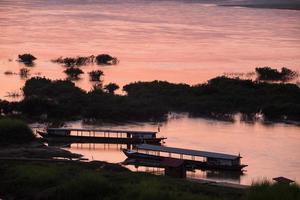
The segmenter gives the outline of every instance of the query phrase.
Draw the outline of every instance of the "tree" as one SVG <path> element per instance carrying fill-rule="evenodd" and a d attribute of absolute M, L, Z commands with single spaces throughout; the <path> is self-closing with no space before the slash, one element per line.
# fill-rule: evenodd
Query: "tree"
<path fill-rule="evenodd" d="M 104 75 L 103 71 L 99 70 L 94 70 L 90 72 L 89 73 L 91 82 L 92 81 L 100 81 L 102 75 L 103 76 Z"/>
<path fill-rule="evenodd" d="M 114 94 L 115 90 L 119 89 L 119 86 L 117 84 L 113 83 L 110 83 L 106 85 L 105 84 L 104 88 L 108 93 L 113 94 Z"/>
<path fill-rule="evenodd" d="M 118 63 L 118 59 L 107 54 L 101 54 L 96 57 L 96 61 L 98 65 L 113 65 Z"/>
<path fill-rule="evenodd" d="M 24 64 L 28 66 L 32 66 L 34 65 L 33 61 L 37 59 L 37 58 L 30 54 L 20 54 L 22 55 L 18 55 L 19 60 L 17 61 L 21 62 L 25 63 Z"/>
<path fill-rule="evenodd" d="M 257 74 L 257 79 L 261 81 L 281 81 L 285 82 L 290 81 L 294 79 L 298 76 L 298 74 L 297 72 L 284 67 L 281 70 L 281 72 L 276 69 L 273 69 L 269 67 L 263 67 L 261 68 L 256 68 L 255 70 Z"/>
<path fill-rule="evenodd" d="M 73 67 L 69 67 L 71 68 L 68 68 L 64 71 L 68 76 L 70 79 L 78 79 L 79 75 L 84 73 L 81 69 Z"/>
<path fill-rule="evenodd" d="M 282 77 L 282 81 L 289 81 L 294 79 L 298 77 L 298 73 L 295 71 L 293 71 L 287 68 L 283 67 L 281 70 Z"/>

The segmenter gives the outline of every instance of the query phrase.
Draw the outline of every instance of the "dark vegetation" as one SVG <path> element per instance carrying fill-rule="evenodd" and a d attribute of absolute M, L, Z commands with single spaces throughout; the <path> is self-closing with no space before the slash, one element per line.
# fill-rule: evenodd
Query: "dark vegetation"
<path fill-rule="evenodd" d="M 30 70 L 26 68 L 21 68 L 19 72 L 19 75 L 21 79 L 27 79 L 30 75 Z"/>
<path fill-rule="evenodd" d="M 28 66 L 33 66 L 34 64 L 34 62 L 33 61 L 37 59 L 37 58 L 30 54 L 20 54 L 22 55 L 18 55 L 19 60 L 18 61 L 23 63 Z"/>
<path fill-rule="evenodd" d="M 118 59 L 115 57 L 113 57 L 107 54 L 101 54 L 96 57 L 96 61 L 98 65 L 114 65 L 118 63 Z"/>
<path fill-rule="evenodd" d="M 126 170 L 122 170 L 117 166 L 112 164 L 102 165 L 95 163 L 57 163 L 25 162 L 0 161 L 0 172 L 1 176 L 0 183 L 0 196 L 5 199 L 53 199 L 57 200 L 70 199 L 104 199 L 108 200 L 112 199 L 116 200 L 120 199 L 125 200 L 129 199 L 144 200 L 151 200 L 155 199 L 160 200 L 220 200 L 266 200 L 270 199 L 275 200 L 298 200 L 300 197 L 300 188 L 297 184 L 292 185 L 272 184 L 267 182 L 256 184 L 247 189 L 238 189 L 220 186 L 201 184 L 180 179 L 175 179 L 143 173 L 133 173 Z"/>
<path fill-rule="evenodd" d="M 272 184 L 270 181 L 266 180 L 260 182 L 252 184 L 252 185 L 247 193 L 247 198 L 245 199 L 262 200 L 300 200 L 300 188 L 298 184 L 290 184 L 292 185 L 281 183 L 276 183 Z"/>
<path fill-rule="evenodd" d="M 73 80 L 75 79 L 79 79 L 79 75 L 84 73 L 81 69 L 74 67 L 70 67 L 65 70 L 64 71 L 67 75 L 69 79 Z"/>
<path fill-rule="evenodd" d="M 113 83 L 110 83 L 106 85 L 105 84 L 104 88 L 108 93 L 113 94 L 114 94 L 115 90 L 119 89 L 119 86 L 117 84 Z"/>
<path fill-rule="evenodd" d="M 56 59 L 52 60 L 52 62 L 63 64 L 67 67 L 83 66 L 94 62 L 94 60 L 95 56 L 91 55 L 92 56 L 85 57 L 81 56 L 75 57 L 64 57 L 66 58 L 60 57 Z"/>
<path fill-rule="evenodd" d="M 32 131 L 28 126 L 27 124 L 19 120 L 14 119 L 2 118 L 0 120 L 0 143 L 1 145 L 6 144 L 15 144 L 26 143 L 34 140 L 36 138 L 35 137 Z"/>
<path fill-rule="evenodd" d="M 241 7 L 252 8 L 271 9 L 279 9 L 296 10 L 300 10 L 300 3 L 296 1 L 261 1 L 263 2 L 255 1 L 245 1 L 244 3 L 242 0 L 240 4 L 232 4 L 222 5 L 220 6 Z"/>
<path fill-rule="evenodd" d="M 12 102 L 0 101 L 0 107 L 6 115 L 10 115 L 13 111 L 17 111 L 28 117 L 38 119 L 41 115 L 46 116 L 50 119 L 55 118 L 63 119 L 68 119 L 76 117 L 80 118 L 118 121 L 141 120 L 163 120 L 169 112 L 187 112 L 195 116 L 199 116 L 210 117 L 220 119 L 231 119 L 233 115 L 240 112 L 245 119 L 254 119 L 257 113 L 262 113 L 267 120 L 300 120 L 300 89 L 296 84 L 272 83 L 260 82 L 222 77 L 218 77 L 208 81 L 208 83 L 192 86 L 185 84 L 175 84 L 163 81 L 143 82 L 132 83 L 124 86 L 123 89 L 128 95 L 122 96 L 113 94 L 113 90 L 104 89 L 95 87 L 92 91 L 87 92 L 77 87 L 70 81 L 66 81 L 58 80 L 54 81 L 44 78 L 32 78 L 27 81 L 23 89 L 24 95 L 24 100 L 17 102 Z"/>
<path fill-rule="evenodd" d="M 30 164 L 26 163 L 22 164 L 1 163 L 0 170 L 2 176 L 0 182 L 0 193 L 5 197 L 12 197 L 15 199 L 97 199 L 107 199 L 124 200 L 128 199 L 145 200 L 150 200 L 155 199 L 159 200 L 194 199 L 202 199 L 206 200 L 215 199 L 240 199 L 244 193 L 242 190 L 203 185 L 186 181 L 173 179 L 142 173 L 135 173 L 102 168 L 85 167 L 74 164 L 46 164 L 36 163 Z"/>
<path fill-rule="evenodd" d="M 269 67 L 264 67 L 260 68 L 256 68 L 255 70 L 257 74 L 257 80 L 262 81 L 278 81 L 287 82 L 292 80 L 298 77 L 298 73 L 297 72 L 290 69 L 283 67 L 280 72 L 276 69 L 273 69 Z"/>
<path fill-rule="evenodd" d="M 8 70 L 9 71 L 5 71 L 4 74 L 7 75 L 14 75 L 14 73 L 13 72 Z"/>
<path fill-rule="evenodd" d="M 1 107 L 5 113 L 15 110 L 19 111 L 27 117 L 37 117 L 41 115 L 46 115 L 50 118 L 58 118 L 62 119 L 64 118 L 81 117 L 94 119 L 113 120 L 120 120 L 124 121 L 129 120 L 159 118 L 163 116 L 167 111 L 159 106 L 151 106 L 155 104 L 150 101 L 146 102 L 140 102 L 126 96 L 115 95 L 104 92 L 103 90 L 96 87 L 93 91 L 87 92 L 75 86 L 75 84 L 70 81 L 63 80 L 53 81 L 48 79 L 35 77 L 27 81 L 23 89 L 24 99 L 20 102 L 14 102 L 10 103 L 5 101 L 0 102 Z"/>
<path fill-rule="evenodd" d="M 101 80 L 101 76 L 105 75 L 104 74 L 103 71 L 99 70 L 94 70 L 90 72 L 89 71 L 90 80 L 93 81 L 100 81 Z"/>
<path fill-rule="evenodd" d="M 134 98 L 140 101 L 155 100 L 160 105 L 174 111 L 186 111 L 194 115 L 221 118 L 227 118 L 236 113 L 240 112 L 247 116 L 255 116 L 256 113 L 262 113 L 266 118 L 276 120 L 283 119 L 300 120 L 300 88 L 294 84 L 282 84 L 262 83 L 249 80 L 244 80 L 222 77 L 218 77 L 208 81 L 208 83 L 194 86 L 190 86 L 185 84 L 174 84 L 166 82 L 157 81 L 151 82 L 139 82 L 127 85 L 123 88 L 127 93 L 129 97 Z"/>
<path fill-rule="evenodd" d="M 95 56 L 93 55 L 85 57 L 84 56 L 72 57 L 60 57 L 56 59 L 53 59 L 52 62 L 58 63 L 62 64 L 67 67 L 73 67 L 77 66 L 77 67 L 86 65 L 90 64 L 95 63 L 99 65 L 114 65 L 118 63 L 118 59 L 107 54 L 102 54 Z"/>

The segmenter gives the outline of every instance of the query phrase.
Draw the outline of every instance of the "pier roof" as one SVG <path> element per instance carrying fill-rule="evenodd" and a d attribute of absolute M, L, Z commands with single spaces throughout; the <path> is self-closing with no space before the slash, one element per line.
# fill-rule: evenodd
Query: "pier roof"
<path fill-rule="evenodd" d="M 80 128 L 82 129 L 76 128 L 48 128 L 48 130 L 57 131 L 87 131 L 85 132 L 91 131 L 98 132 L 115 133 L 121 133 L 138 134 L 157 134 L 157 132 L 147 131 L 136 131 L 124 130 L 120 130 L 104 129 L 96 129 Z"/>
<path fill-rule="evenodd" d="M 153 151 L 156 151 L 170 153 L 174 153 L 178 154 L 196 156 L 210 158 L 223 159 L 230 160 L 234 160 L 240 158 L 240 156 L 238 155 L 233 155 L 220 153 L 203 151 L 194 150 L 178 148 L 162 146 L 152 145 L 146 144 L 142 144 L 137 146 L 138 149 Z"/>

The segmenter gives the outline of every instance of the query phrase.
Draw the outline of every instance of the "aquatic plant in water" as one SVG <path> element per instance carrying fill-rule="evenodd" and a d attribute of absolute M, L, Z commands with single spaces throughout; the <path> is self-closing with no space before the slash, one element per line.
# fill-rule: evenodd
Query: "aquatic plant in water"
<path fill-rule="evenodd" d="M 113 57 L 107 54 L 101 54 L 96 57 L 96 61 L 98 65 L 114 65 L 118 63 L 119 62 L 117 58 L 115 57 Z"/>
<path fill-rule="evenodd" d="M 18 54 L 18 59 L 19 57 L 18 61 L 23 63 L 28 66 L 32 66 L 34 65 L 33 61 L 37 59 L 37 58 L 30 54 L 20 54 L 19 56 Z"/>
<path fill-rule="evenodd" d="M 117 58 L 107 54 L 99 54 L 99 55 L 95 57 L 94 55 L 83 57 L 85 56 L 69 57 L 60 57 L 56 59 L 51 60 L 52 62 L 57 63 L 63 64 L 67 67 L 83 66 L 86 65 L 96 63 L 99 65 L 114 65 L 118 63 L 119 62 Z"/>
<path fill-rule="evenodd" d="M 5 71 L 4 74 L 7 75 L 12 75 L 15 74 L 11 71 Z"/>
<path fill-rule="evenodd" d="M 102 75 L 103 76 L 104 75 L 103 71 L 99 70 L 94 70 L 90 72 L 89 71 L 90 80 L 93 81 L 100 81 Z"/>
<path fill-rule="evenodd" d="M 21 68 L 19 74 L 22 79 L 26 79 L 30 76 L 29 71 L 30 73 L 30 70 L 26 68 Z"/>
<path fill-rule="evenodd" d="M 56 59 L 53 59 L 52 62 L 63 64 L 67 67 L 82 66 L 90 64 L 94 62 L 94 55 L 90 55 L 92 56 L 82 57 L 84 56 L 72 57 L 64 57 L 66 58 L 60 57 Z"/>
<path fill-rule="evenodd" d="M 75 67 L 69 67 L 71 68 L 67 68 L 67 69 L 63 71 L 68 75 L 68 78 L 73 79 L 78 79 L 80 74 L 81 74 L 85 73 L 80 69 Z"/>

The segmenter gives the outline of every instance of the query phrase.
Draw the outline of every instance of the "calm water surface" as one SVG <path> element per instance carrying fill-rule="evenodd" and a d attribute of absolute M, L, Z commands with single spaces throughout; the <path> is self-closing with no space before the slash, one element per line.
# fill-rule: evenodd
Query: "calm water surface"
<path fill-rule="evenodd" d="M 256 9 L 233 7 L 223 7 L 206 3 L 220 1 L 183 1 L 121 0 L 0 0 L 0 97 L 3 98 L 9 92 L 18 91 L 24 82 L 18 75 L 7 76 L 2 73 L 9 70 L 17 73 L 23 65 L 15 62 L 17 55 L 22 53 L 29 52 L 36 56 L 38 60 L 35 67 L 31 68 L 31 77 L 41 72 L 41 76 L 53 78 L 65 78 L 62 67 L 56 64 L 51 63 L 50 60 L 62 56 L 72 56 L 108 53 L 118 57 L 122 62 L 117 66 L 101 68 L 105 73 L 105 83 L 114 82 L 122 85 L 139 80 L 151 81 L 157 79 L 194 84 L 201 83 L 217 75 L 232 72 L 246 72 L 253 71 L 255 67 L 269 65 L 275 67 L 287 66 L 300 71 L 300 12 L 292 10 L 266 9 Z M 86 73 L 77 84 L 85 89 L 91 89 Z M 101 67 L 94 66 L 82 67 L 85 72 Z M 11 63 L 7 59 L 12 59 Z"/>
<path fill-rule="evenodd" d="M 3 75 L 8 70 L 17 73 L 24 65 L 16 62 L 17 55 L 28 52 L 38 57 L 36 65 L 30 68 L 31 77 L 39 74 L 53 79 L 64 78 L 63 67 L 49 61 L 60 56 L 72 56 L 108 53 L 118 57 L 121 62 L 118 66 L 102 67 L 94 65 L 81 67 L 85 72 L 95 69 L 101 69 L 105 72 L 104 83 L 115 82 L 121 85 L 140 80 L 149 81 L 158 79 L 193 84 L 201 83 L 213 77 L 224 73 L 253 71 L 254 67 L 268 65 L 279 68 L 285 66 L 300 71 L 300 12 L 291 10 L 257 9 L 230 7 L 222 7 L 197 1 L 104 0 L 0 0 L 0 98 L 5 98 L 8 92 L 19 92 L 27 78 L 22 79 L 17 75 Z M 244 163 L 249 165 L 244 176 L 234 177 L 226 175 L 197 172 L 189 175 L 196 177 L 205 177 L 248 184 L 253 180 L 263 177 L 285 176 L 300 181 L 300 127 L 282 124 L 270 125 L 239 123 L 230 123 L 194 118 L 180 117 L 171 119 L 161 127 L 161 135 L 168 137 L 165 145 L 235 154 L 242 153 Z M 73 144 L 70 150 L 84 154 L 87 158 L 105 160 L 112 162 L 121 162 L 126 158 L 120 151 L 120 145 L 79 145 Z M 107 124 L 107 128 L 119 128 L 141 130 L 157 130 L 157 124 L 139 123 L 119 126 Z M 91 87 L 86 73 L 75 83 L 88 91 Z M 68 124 L 77 127 L 87 126 L 77 122 Z"/>
<path fill-rule="evenodd" d="M 234 154 L 242 154 L 242 163 L 250 165 L 246 169 L 245 175 L 239 176 L 228 173 L 215 174 L 198 170 L 194 173 L 189 173 L 189 177 L 211 179 L 218 181 L 225 181 L 246 184 L 251 184 L 252 181 L 259 180 L 263 178 L 271 178 L 279 176 L 285 176 L 300 182 L 300 150 L 299 146 L 300 142 L 300 126 L 281 124 L 280 123 L 267 125 L 259 122 L 255 123 L 235 122 L 235 123 L 210 120 L 199 118 L 190 118 L 184 115 L 174 115 L 165 123 L 160 124 L 161 126 L 159 136 L 167 137 L 164 145 L 185 148 Z M 91 160 L 104 160 L 110 162 L 119 163 L 124 161 L 127 157 L 121 152 L 121 148 L 126 148 L 126 145 L 108 144 L 72 144 L 71 147 L 65 147 L 73 152 L 82 154 L 87 158 Z M 156 131 L 158 127 L 158 123 L 142 123 L 118 125 L 89 125 L 83 124 L 80 120 L 76 122 L 69 122 L 67 126 L 79 128 L 100 128 L 119 129 Z M 146 171 L 161 172 L 161 170 L 151 168 L 128 166 L 132 171 Z"/>

